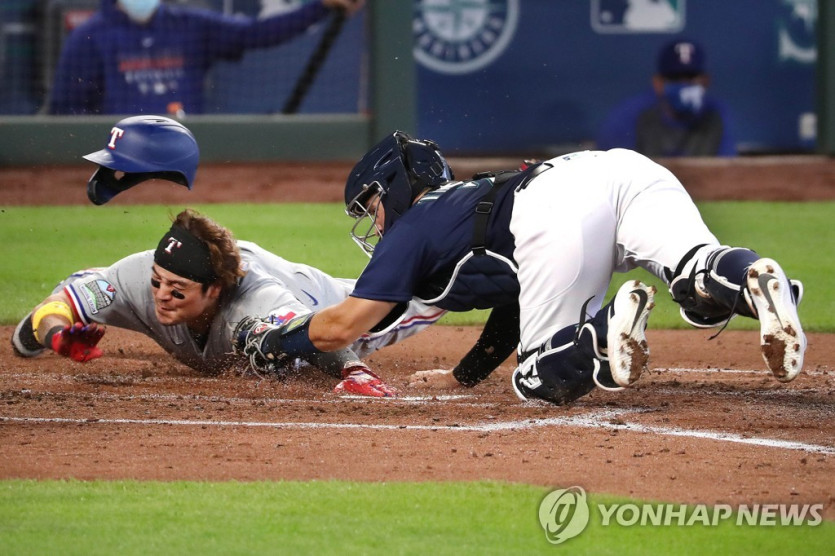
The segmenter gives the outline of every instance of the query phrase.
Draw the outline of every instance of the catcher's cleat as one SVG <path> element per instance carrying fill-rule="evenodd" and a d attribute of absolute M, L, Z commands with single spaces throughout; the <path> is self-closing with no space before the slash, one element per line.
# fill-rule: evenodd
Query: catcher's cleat
<path fill-rule="evenodd" d="M 22 357 L 34 357 L 42 353 L 45 348 L 35 339 L 32 323 L 32 314 L 30 313 L 23 319 L 17 325 L 11 339 L 11 344 L 16 355 Z"/>
<path fill-rule="evenodd" d="M 364 365 L 347 366 L 342 371 L 343 380 L 334 388 L 334 392 L 340 394 L 352 394 L 364 396 L 379 397 L 397 397 L 397 391 L 387 385 L 375 374 Z"/>
<path fill-rule="evenodd" d="M 626 387 L 634 383 L 647 368 L 649 357 L 649 349 L 645 334 L 649 315 L 654 306 L 654 295 L 657 289 L 653 286 L 648 286 L 637 280 L 633 280 L 626 283 L 619 289 L 609 309 L 607 339 L 607 351 L 612 378 L 619 386 Z"/>
<path fill-rule="evenodd" d="M 807 340 L 801 326 L 797 311 L 797 304 L 802 294 L 802 287 L 799 282 L 791 283 L 779 265 L 773 259 L 763 258 L 754 262 L 749 268 L 747 278 L 747 286 L 760 323 L 760 340 L 763 357 L 768 367 L 777 379 L 784 382 L 792 381 L 802 369 Z"/>

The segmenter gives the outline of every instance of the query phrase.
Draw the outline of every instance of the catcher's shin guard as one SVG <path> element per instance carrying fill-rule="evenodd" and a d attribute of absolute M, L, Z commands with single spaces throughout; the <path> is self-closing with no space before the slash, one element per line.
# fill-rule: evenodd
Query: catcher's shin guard
<path fill-rule="evenodd" d="M 570 402 L 590 392 L 596 386 L 606 390 L 619 390 L 635 381 L 647 365 L 649 352 L 644 332 L 649 314 L 654 305 L 654 287 L 647 286 L 638 281 L 629 281 L 621 287 L 614 298 L 587 322 L 561 329 L 536 352 L 524 359 L 514 372 L 512 380 L 515 392 L 520 399 L 540 398 L 560 405 Z"/>
<path fill-rule="evenodd" d="M 756 319 L 756 311 L 746 284 L 748 267 L 760 257 L 755 252 L 744 248 L 702 246 L 680 262 L 670 283 L 670 292 L 674 300 L 679 304 L 682 318 L 691 325 L 701 328 L 708 328 L 723 325 L 737 314 Z"/>
<path fill-rule="evenodd" d="M 599 356 L 599 352 L 594 344 L 591 326 L 581 328 L 578 335 L 576 324 L 560 330 L 539 349 L 520 362 L 512 377 L 512 385 L 518 397 L 524 401 L 534 398 L 545 400 L 560 405 L 570 403 L 591 391 L 594 387 L 593 373 L 599 372 L 604 365 L 608 374 L 608 361 Z"/>

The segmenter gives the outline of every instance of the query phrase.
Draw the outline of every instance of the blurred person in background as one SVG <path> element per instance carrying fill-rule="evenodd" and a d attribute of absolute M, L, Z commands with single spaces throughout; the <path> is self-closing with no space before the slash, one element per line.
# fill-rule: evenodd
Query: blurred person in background
<path fill-rule="evenodd" d="M 652 90 L 625 100 L 606 117 L 596 140 L 597 148 L 604 150 L 618 147 L 632 149 L 650 157 L 715 156 L 733 156 L 737 154 L 729 109 L 718 99 L 708 93 L 710 78 L 706 70 L 706 57 L 703 49 L 695 40 L 677 39 L 663 46 L 658 55 L 656 72 L 652 78 Z"/>
<path fill-rule="evenodd" d="M 64 115 L 111 114 L 198 114 L 204 112 L 204 80 L 212 65 L 219 60 L 237 60 L 248 50 L 273 46 L 292 40 L 338 9 L 351 16 L 364 5 L 364 0 L 314 0 L 295 10 L 259 19 L 227 15 L 193 7 L 167 5 L 158 0 L 101 0 L 101 8 L 67 37 L 56 68 L 48 108 L 48 113 Z M 259 76 L 253 74 L 253 86 L 257 86 Z"/>

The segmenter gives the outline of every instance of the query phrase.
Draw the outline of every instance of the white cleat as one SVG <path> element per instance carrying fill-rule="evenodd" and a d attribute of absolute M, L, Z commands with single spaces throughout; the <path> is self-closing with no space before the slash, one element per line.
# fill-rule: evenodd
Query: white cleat
<path fill-rule="evenodd" d="M 792 381 L 802 369 L 807 340 L 801 326 L 797 311 L 797 305 L 792 292 L 792 286 L 780 266 L 773 259 L 763 258 L 754 262 L 748 270 L 747 286 L 760 323 L 760 340 L 763 357 L 767 365 L 775 377 L 782 382 Z"/>
<path fill-rule="evenodd" d="M 615 382 L 622 387 L 627 387 L 635 382 L 647 368 L 649 357 L 649 349 L 645 333 L 650 312 L 654 307 L 654 296 L 656 288 L 634 280 L 624 284 L 617 292 L 613 305 L 613 314 L 609 315 L 607 338 L 607 349 L 611 373 Z"/>

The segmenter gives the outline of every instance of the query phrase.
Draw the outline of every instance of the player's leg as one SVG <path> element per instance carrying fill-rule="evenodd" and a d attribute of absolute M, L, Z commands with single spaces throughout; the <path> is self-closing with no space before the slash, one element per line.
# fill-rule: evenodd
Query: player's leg
<path fill-rule="evenodd" d="M 556 159 L 553 168 L 544 172 L 528 183 L 525 189 L 516 193 L 510 223 L 510 230 L 514 237 L 514 259 L 518 266 L 520 318 L 520 351 L 525 352 L 535 351 L 559 330 L 590 318 L 601 308 L 613 274 L 617 255 L 615 241 L 617 222 L 605 176 L 594 154 L 585 154 L 568 160 Z"/>
<path fill-rule="evenodd" d="M 617 256 L 615 241 L 617 221 L 611 184 L 605 166 L 598 163 L 596 154 L 585 154 L 571 159 L 554 161 L 556 166 L 531 181 L 525 190 L 517 193 L 511 223 L 516 246 L 514 257 L 519 266 L 520 298 L 520 365 L 514 373 L 513 385 L 520 398 L 540 398 L 556 403 L 566 403 L 588 393 L 595 385 L 595 375 L 600 386 L 616 387 L 610 372 L 609 353 L 616 353 L 619 367 L 644 368 L 648 353 L 644 331 L 649 311 L 652 307 L 652 290 L 642 284 L 633 284 L 621 289 L 610 304 L 601 308 Z"/>
<path fill-rule="evenodd" d="M 807 342 L 796 310 L 802 296 L 802 283 L 789 279 L 778 263 L 772 259 L 764 258 L 747 248 L 703 246 L 688 254 L 677 267 L 670 282 L 670 293 L 679 304 L 682 317 L 693 326 L 706 328 L 723 325 L 736 315 L 758 319 L 760 323 L 760 342 L 764 360 L 775 377 L 782 381 L 791 381 L 801 371 Z"/>
<path fill-rule="evenodd" d="M 535 352 L 520 355 L 520 364 L 514 372 L 512 382 L 516 395 L 523 400 L 538 398 L 560 404 L 568 403 L 590 392 L 596 386 L 609 390 L 617 390 L 635 381 L 647 366 L 649 350 L 645 335 L 649 314 L 654 305 L 655 288 L 634 280 L 623 284 L 611 301 L 586 322 L 566 327 L 557 332 Z"/>
<path fill-rule="evenodd" d="M 641 266 L 665 281 L 674 300 L 679 303 L 682 318 L 696 327 L 721 326 L 736 314 L 759 319 L 763 355 L 772 373 L 780 380 L 791 380 L 801 369 L 806 343 L 796 308 L 802 294 L 802 283 L 789 280 L 776 262 L 770 259 L 762 259 L 750 249 L 722 246 L 704 223 L 695 205 L 678 180 L 667 170 L 647 158 L 630 151 L 617 150 L 607 152 L 611 167 L 619 169 L 624 175 L 642 176 L 621 186 L 623 212 L 619 216 L 618 237 L 619 253 L 623 254 L 622 264 L 627 268 L 636 265 Z M 764 280 L 771 289 L 759 285 L 759 273 L 772 277 Z"/>

